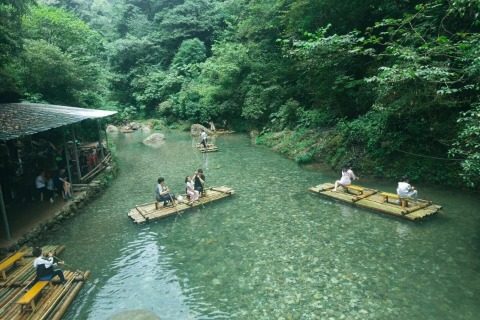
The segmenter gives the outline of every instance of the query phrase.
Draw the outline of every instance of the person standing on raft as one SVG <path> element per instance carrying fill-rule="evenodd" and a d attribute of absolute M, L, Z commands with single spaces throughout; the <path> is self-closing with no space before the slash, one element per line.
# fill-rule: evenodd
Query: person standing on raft
<path fill-rule="evenodd" d="M 201 169 L 199 169 L 195 172 L 194 177 L 194 189 L 200 193 L 202 196 L 204 193 L 205 175 L 203 174 L 203 170 Z"/>
<path fill-rule="evenodd" d="M 203 148 L 207 149 L 207 138 L 208 138 L 207 134 L 203 128 L 201 131 L 200 138 L 201 136 L 201 141 L 200 143 L 205 147 Z"/>
<path fill-rule="evenodd" d="M 158 209 L 158 204 L 163 201 L 163 206 L 168 206 L 166 205 L 170 202 L 173 206 L 175 204 L 174 202 L 175 196 L 174 194 L 170 192 L 169 188 L 165 185 L 165 180 L 163 177 L 159 177 L 157 181 L 157 185 L 155 189 L 155 194 L 156 198 L 155 207 L 157 211 Z"/>
<path fill-rule="evenodd" d="M 336 181 L 335 184 L 334 191 L 337 191 L 338 186 L 340 186 L 344 188 L 352 183 L 352 180 L 356 180 L 358 179 L 351 168 L 351 166 L 346 166 L 342 168 L 342 174 L 341 179 Z"/>

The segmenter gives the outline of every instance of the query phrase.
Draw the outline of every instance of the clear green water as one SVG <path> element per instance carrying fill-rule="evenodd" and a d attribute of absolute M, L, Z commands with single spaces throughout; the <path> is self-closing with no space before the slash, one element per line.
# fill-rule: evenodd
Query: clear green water
<path fill-rule="evenodd" d="M 67 245 L 62 257 L 74 268 L 91 271 L 92 275 L 66 316 L 67 319 L 107 319 L 126 310 L 141 309 L 156 313 L 162 320 L 173 319 L 478 319 L 480 284 L 480 218 L 478 211 L 480 200 L 476 195 L 419 186 L 421 195 L 443 205 L 444 213 L 424 222 L 413 223 L 358 209 L 308 193 L 307 187 L 337 178 L 332 173 L 303 168 L 263 147 L 252 146 L 246 136 L 236 135 L 217 138 L 221 152 L 203 155 L 192 149 L 192 140 L 187 134 L 171 132 L 166 134 L 167 143 L 159 149 L 152 149 L 141 144 L 141 133 L 115 137 L 120 173 L 110 187 L 60 230 L 51 233 L 47 242 Z M 204 167 L 209 185 L 228 185 L 236 190 L 235 196 L 184 214 L 145 225 L 134 225 L 126 215 L 131 207 L 152 200 L 155 181 L 162 174 L 177 193 L 183 190 L 183 177 L 198 167 Z M 361 183 L 393 192 L 395 183 L 364 181 Z"/>

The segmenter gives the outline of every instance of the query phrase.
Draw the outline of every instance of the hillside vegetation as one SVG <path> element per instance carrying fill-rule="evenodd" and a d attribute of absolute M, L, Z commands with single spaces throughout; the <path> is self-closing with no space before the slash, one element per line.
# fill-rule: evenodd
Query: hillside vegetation
<path fill-rule="evenodd" d="M 171 123 L 178 121 L 226 123 L 232 130 L 259 130 L 258 143 L 265 143 L 301 162 L 324 161 L 336 168 L 350 161 L 365 173 L 385 177 L 397 177 L 406 173 L 414 180 L 433 183 L 461 185 L 477 188 L 480 183 L 480 110 L 479 89 L 480 67 L 480 2 L 476 0 L 352 0 L 348 1 L 318 0 L 76 0 L 6 1 L 0 3 L 0 96 L 3 101 L 23 100 L 119 110 L 119 121 L 146 118 L 162 118 Z"/>

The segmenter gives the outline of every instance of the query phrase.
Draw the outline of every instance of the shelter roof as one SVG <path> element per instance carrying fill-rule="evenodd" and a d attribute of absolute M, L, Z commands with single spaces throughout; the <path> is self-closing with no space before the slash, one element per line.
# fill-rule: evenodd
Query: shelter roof
<path fill-rule="evenodd" d="M 110 111 L 94 109 L 89 109 L 54 105 L 30 103 L 8 103 L 6 104 L 0 104 L 0 140 L 9 140 L 23 136 L 30 135 L 82 121 L 88 119 L 93 119 L 106 117 L 115 114 L 117 111 Z"/>

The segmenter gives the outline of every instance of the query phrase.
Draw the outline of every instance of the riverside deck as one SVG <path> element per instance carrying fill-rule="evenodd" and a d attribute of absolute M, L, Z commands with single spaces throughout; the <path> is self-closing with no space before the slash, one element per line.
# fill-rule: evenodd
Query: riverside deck
<path fill-rule="evenodd" d="M 185 202 L 177 202 L 175 206 L 170 206 L 164 207 L 160 203 L 158 209 L 155 208 L 155 202 L 139 205 L 129 211 L 128 215 L 135 223 L 139 224 L 154 220 L 165 218 L 172 215 L 179 214 L 191 208 L 197 207 L 218 200 L 228 197 L 234 194 L 234 190 L 228 187 L 222 186 L 220 187 L 212 187 L 205 190 L 205 195 L 191 205 Z"/>
<path fill-rule="evenodd" d="M 5 281 L 0 282 L 0 319 L 18 320 L 61 319 L 64 314 L 78 293 L 90 272 L 63 270 L 66 280 L 66 284 L 54 284 L 55 280 L 44 288 L 40 293 L 36 299 L 35 310 L 28 309 L 29 305 L 24 308 L 17 302 L 25 295 L 27 286 L 32 282 L 35 277 L 35 271 L 32 264 L 35 257 L 31 256 L 31 248 L 23 248 L 18 251 L 24 253 L 23 260 L 12 267 Z M 46 246 L 41 249 L 48 252 L 53 252 L 57 255 L 64 250 L 64 246 Z"/>
<path fill-rule="evenodd" d="M 441 206 L 433 204 L 430 201 L 418 199 L 417 201 L 410 201 L 410 203 L 403 207 L 396 202 L 389 201 L 387 195 L 391 195 L 374 189 L 357 186 L 347 191 L 342 188 L 336 189 L 339 191 L 333 191 L 334 184 L 330 183 L 325 183 L 308 189 L 312 192 L 316 193 L 361 207 L 384 213 L 412 221 L 422 219 L 428 216 L 436 214 L 441 208 Z"/>

